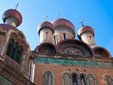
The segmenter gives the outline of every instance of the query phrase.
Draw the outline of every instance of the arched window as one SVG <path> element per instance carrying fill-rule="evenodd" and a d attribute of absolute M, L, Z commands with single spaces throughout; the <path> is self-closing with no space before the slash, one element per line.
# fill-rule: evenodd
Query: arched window
<path fill-rule="evenodd" d="M 105 75 L 105 77 L 106 85 L 113 85 L 113 80 L 109 75 Z"/>
<path fill-rule="evenodd" d="M 75 73 L 73 73 L 72 76 L 72 85 L 78 85 L 78 75 Z"/>
<path fill-rule="evenodd" d="M 18 63 L 20 63 L 22 52 L 22 47 L 18 45 L 20 44 L 14 42 L 14 39 L 10 39 L 9 43 L 6 54 L 8 56 L 14 60 Z"/>
<path fill-rule="evenodd" d="M 10 39 L 8 47 L 6 54 L 9 56 L 11 56 L 11 51 L 14 43 L 14 39 Z"/>
<path fill-rule="evenodd" d="M 87 75 L 88 85 L 97 85 L 96 80 L 94 76 L 90 74 Z"/>
<path fill-rule="evenodd" d="M 63 33 L 63 38 L 66 39 L 66 33 Z"/>
<path fill-rule="evenodd" d="M 80 77 L 80 81 L 81 85 L 86 85 L 86 76 L 83 74 L 81 74 Z"/>
<path fill-rule="evenodd" d="M 63 85 L 71 85 L 71 77 L 69 73 L 63 73 L 62 77 L 63 81 Z"/>
<path fill-rule="evenodd" d="M 89 38 L 90 44 L 92 44 L 93 43 L 92 38 L 90 35 Z"/>
<path fill-rule="evenodd" d="M 16 44 L 14 43 L 11 50 L 11 57 L 14 61 L 15 57 L 16 49 Z"/>
<path fill-rule="evenodd" d="M 46 40 L 48 40 L 49 36 L 48 37 L 48 32 L 46 32 Z"/>
<path fill-rule="evenodd" d="M 58 42 L 58 35 L 54 35 L 54 44 L 57 44 Z"/>
<path fill-rule="evenodd" d="M 50 71 L 46 71 L 43 75 L 43 83 L 42 81 L 43 85 L 52 85 L 52 79 L 53 77 L 51 72 Z"/>

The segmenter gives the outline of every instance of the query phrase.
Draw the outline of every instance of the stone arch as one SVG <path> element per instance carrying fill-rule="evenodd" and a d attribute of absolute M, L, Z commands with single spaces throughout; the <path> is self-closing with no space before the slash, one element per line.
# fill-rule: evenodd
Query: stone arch
<path fill-rule="evenodd" d="M 60 54 L 68 54 L 71 55 L 69 54 L 74 55 L 89 56 L 92 56 L 93 54 L 93 52 L 89 46 L 83 42 L 78 40 L 66 39 L 67 40 L 63 40 L 57 44 L 57 52 Z"/>
<path fill-rule="evenodd" d="M 78 76 L 76 73 L 72 73 L 71 75 L 72 79 L 72 85 L 79 85 Z"/>
<path fill-rule="evenodd" d="M 105 84 L 108 85 L 113 85 L 113 80 L 111 76 L 107 75 L 104 76 Z"/>
<path fill-rule="evenodd" d="M 94 54 L 95 56 L 100 57 L 110 58 L 112 56 L 110 54 L 105 48 L 101 47 L 95 47 L 93 48 Z"/>
<path fill-rule="evenodd" d="M 97 85 L 96 79 L 94 75 L 90 74 L 89 75 L 88 73 L 87 78 L 88 85 Z"/>
<path fill-rule="evenodd" d="M 68 72 L 64 72 L 62 75 L 63 85 L 71 85 L 71 76 Z"/>
<path fill-rule="evenodd" d="M 80 83 L 80 85 L 87 85 L 86 75 L 82 73 L 79 75 Z"/>
<path fill-rule="evenodd" d="M 56 52 L 56 47 L 51 43 L 45 42 L 43 43 L 42 43 L 34 49 L 36 50 L 34 51 L 39 52 L 45 54 L 55 54 Z"/>

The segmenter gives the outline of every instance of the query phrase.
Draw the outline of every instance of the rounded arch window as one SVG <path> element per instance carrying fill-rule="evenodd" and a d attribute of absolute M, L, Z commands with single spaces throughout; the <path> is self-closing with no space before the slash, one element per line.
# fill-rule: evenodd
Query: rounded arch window
<path fill-rule="evenodd" d="M 63 81 L 63 85 L 71 85 L 71 75 L 70 74 L 65 72 L 66 73 L 63 73 L 62 77 Z"/>
<path fill-rule="evenodd" d="M 113 85 L 113 80 L 109 75 L 105 75 L 105 79 L 106 85 Z"/>
<path fill-rule="evenodd" d="M 87 85 L 86 82 L 86 76 L 84 74 L 80 74 L 80 81 L 81 85 Z"/>
<path fill-rule="evenodd" d="M 9 42 L 6 54 L 8 56 L 15 61 L 20 64 L 22 53 L 22 46 L 19 46 L 18 42 L 15 42 L 13 38 L 11 38 Z"/>
<path fill-rule="evenodd" d="M 95 77 L 91 74 L 89 74 L 87 75 L 88 85 L 97 85 Z"/>
<path fill-rule="evenodd" d="M 76 73 L 72 73 L 72 85 L 78 85 L 78 75 Z"/>
<path fill-rule="evenodd" d="M 42 84 L 45 85 L 52 85 L 53 81 L 52 79 L 53 77 L 51 72 L 50 71 L 46 71 L 43 75 L 43 80 Z"/>

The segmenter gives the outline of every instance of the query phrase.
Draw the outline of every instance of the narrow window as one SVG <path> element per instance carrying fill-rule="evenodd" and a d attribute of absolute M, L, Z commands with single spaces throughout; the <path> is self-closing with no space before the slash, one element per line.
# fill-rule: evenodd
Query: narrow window
<path fill-rule="evenodd" d="M 80 78 L 81 85 L 86 85 L 86 79 L 85 75 L 81 75 Z"/>
<path fill-rule="evenodd" d="M 71 85 L 71 77 L 69 73 L 64 73 L 62 76 L 63 81 L 63 85 Z"/>
<path fill-rule="evenodd" d="M 42 81 L 43 85 L 52 85 L 52 73 L 48 71 L 46 71 L 43 75 L 43 83 Z"/>
<path fill-rule="evenodd" d="M 111 77 L 108 75 L 105 76 L 106 85 L 113 85 L 113 81 Z"/>
<path fill-rule="evenodd" d="M 66 35 L 67 34 L 63 33 L 63 38 L 66 39 Z"/>
<path fill-rule="evenodd" d="M 56 35 L 54 35 L 54 44 L 57 44 L 58 42 L 58 36 Z"/>
<path fill-rule="evenodd" d="M 97 85 L 96 80 L 94 76 L 90 74 L 87 75 L 88 85 Z"/>
<path fill-rule="evenodd" d="M 93 44 L 93 40 L 91 36 L 89 36 L 90 45 L 91 44 Z"/>
<path fill-rule="evenodd" d="M 14 60 L 16 49 L 16 48 L 15 44 L 14 44 L 11 51 L 11 58 Z"/>
<path fill-rule="evenodd" d="M 8 47 L 6 54 L 7 55 L 10 57 L 12 48 L 14 43 L 14 39 L 10 39 Z"/>
<path fill-rule="evenodd" d="M 54 34 L 54 44 L 56 44 L 56 36 Z"/>
<path fill-rule="evenodd" d="M 48 32 L 46 32 L 46 40 L 48 40 Z"/>
<path fill-rule="evenodd" d="M 72 76 L 72 85 L 78 85 L 78 78 L 77 74 L 73 73 Z"/>

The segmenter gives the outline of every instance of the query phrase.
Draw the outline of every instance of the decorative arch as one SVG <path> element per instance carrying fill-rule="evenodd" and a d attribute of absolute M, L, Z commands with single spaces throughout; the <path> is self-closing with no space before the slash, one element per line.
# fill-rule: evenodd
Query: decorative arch
<path fill-rule="evenodd" d="M 64 85 L 71 85 L 71 75 L 69 73 L 65 72 L 65 74 L 64 72 L 62 76 L 63 84 Z"/>
<path fill-rule="evenodd" d="M 99 57 L 103 57 L 110 58 L 112 56 L 110 54 L 105 48 L 101 47 L 94 47 L 93 49 L 95 56 Z"/>
<path fill-rule="evenodd" d="M 43 43 L 42 43 L 38 46 L 36 47 L 35 51 L 38 52 L 46 54 L 55 54 L 56 52 L 56 47 L 51 43 L 45 42 Z"/>
<path fill-rule="evenodd" d="M 97 85 L 96 79 L 92 74 L 88 74 L 87 77 L 88 85 Z"/>
<path fill-rule="evenodd" d="M 72 73 L 71 75 L 72 79 L 72 85 L 79 85 L 78 79 L 78 75 L 76 73 Z"/>
<path fill-rule="evenodd" d="M 16 43 L 12 37 L 9 42 L 6 54 L 8 56 L 14 60 L 18 63 L 20 64 L 22 52 L 22 46 L 20 46 L 17 42 Z"/>
<path fill-rule="evenodd" d="M 58 53 L 63 54 L 67 54 L 76 55 L 89 56 L 93 56 L 93 52 L 89 46 L 85 43 L 81 41 L 77 40 L 67 39 L 65 40 L 63 40 L 57 44 L 57 49 Z"/>
<path fill-rule="evenodd" d="M 80 84 L 83 85 L 87 85 L 86 75 L 84 74 L 80 74 L 79 76 L 80 80 Z"/>
<path fill-rule="evenodd" d="M 42 84 L 45 85 L 53 85 L 53 76 L 51 72 L 49 71 L 45 71 L 47 72 L 44 72 L 43 76 L 43 80 Z"/>
<path fill-rule="evenodd" d="M 104 76 L 105 82 L 105 84 L 108 85 L 113 85 L 113 80 L 111 76 L 107 75 Z"/>

